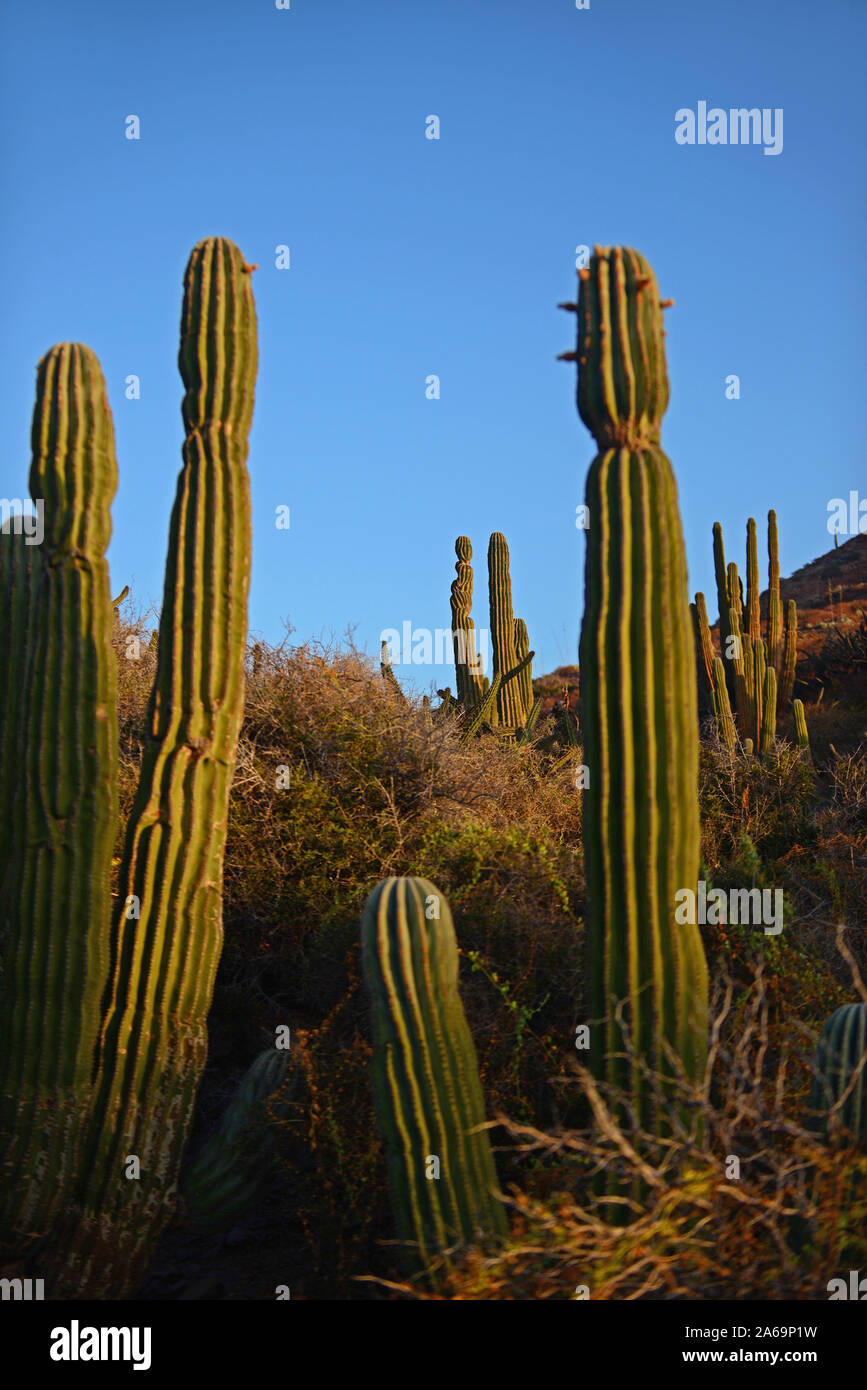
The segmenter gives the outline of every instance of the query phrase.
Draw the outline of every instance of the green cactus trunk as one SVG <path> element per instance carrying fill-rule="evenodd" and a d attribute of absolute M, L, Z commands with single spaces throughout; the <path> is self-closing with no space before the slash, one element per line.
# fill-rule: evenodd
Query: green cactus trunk
<path fill-rule="evenodd" d="M 583 800 L 583 838 L 587 879 L 592 1071 L 624 1098 L 616 1110 L 624 1124 L 630 1101 L 641 1125 L 651 1133 L 664 1134 L 667 1121 L 641 1068 L 646 1063 L 662 1078 L 660 1098 L 669 1102 L 675 1089 L 674 1072 L 665 1054 L 671 1046 L 687 1078 L 696 1083 L 703 1074 L 707 1047 L 707 971 L 698 927 L 675 921 L 679 891 L 696 891 L 699 865 L 698 744 L 694 643 L 689 615 L 685 553 L 673 469 L 659 446 L 660 423 L 668 398 L 659 295 L 651 267 L 634 250 L 598 248 L 587 271 L 582 271 L 578 310 L 578 409 L 600 446 L 587 478 L 586 499 L 592 523 L 587 535 L 584 615 L 581 634 L 581 722 L 589 781 Z M 623 1027 L 627 1031 L 633 1055 L 625 1058 Z M 622 1026 L 615 1008 L 627 1000 Z"/>
<path fill-rule="evenodd" d="M 4 755 L 16 755 L 4 763 L 4 846 L 10 850 L 1 907 L 5 983 L 0 1024 L 0 1131 L 2 1146 L 2 1244 L 14 1248 L 26 1235 L 43 1235 L 68 1198 L 88 1106 L 103 992 L 109 967 L 111 903 L 109 882 L 117 815 L 115 780 L 118 746 L 111 598 L 106 552 L 111 532 L 110 507 L 118 483 L 112 421 L 100 365 L 89 348 L 65 343 L 52 349 L 39 363 L 32 431 L 31 497 L 44 503 L 45 533 L 39 561 L 30 558 L 15 536 L 0 539 L 11 622 L 2 678 Z M 6 779 L 14 767 L 17 786 L 13 795 Z"/>
<path fill-rule="evenodd" d="M 486 1121 L 475 1050 L 458 993 L 458 954 L 451 914 L 446 900 L 430 882 L 419 878 L 391 878 L 380 882 L 367 899 L 362 916 L 362 964 L 372 1003 L 374 1038 L 372 1070 L 377 1117 L 385 1139 L 390 1189 L 399 1236 L 411 1265 L 426 1268 L 434 1257 L 456 1243 L 474 1241 L 477 1231 L 503 1235 L 508 1229 L 504 1208 L 495 1194 L 497 1179 L 487 1131 L 472 1132 Z"/>

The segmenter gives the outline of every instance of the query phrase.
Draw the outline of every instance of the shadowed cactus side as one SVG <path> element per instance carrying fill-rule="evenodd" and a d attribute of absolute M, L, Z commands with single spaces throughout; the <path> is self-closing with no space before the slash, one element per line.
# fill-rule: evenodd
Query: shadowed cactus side
<path fill-rule="evenodd" d="M 45 497 L 46 544 L 36 606 L 42 615 L 9 658 L 23 674 L 28 694 L 19 717 L 25 770 L 14 807 L 28 835 L 18 857 L 20 882 L 3 886 L 2 917 L 14 993 L 3 1001 L 3 1246 L 14 1258 L 37 1258 L 54 1296 L 119 1297 L 135 1288 L 175 1207 L 177 1175 L 207 1050 L 206 1023 L 222 941 L 222 874 L 229 792 L 242 713 L 251 527 L 247 454 L 257 362 L 256 321 L 249 276 L 238 247 L 218 237 L 198 243 L 186 268 L 179 365 L 185 387 L 183 464 L 172 514 L 155 682 L 151 696 L 141 776 L 121 858 L 114 923 L 109 888 L 114 829 L 117 733 L 111 599 L 104 562 L 116 476 L 110 418 L 97 362 L 88 349 L 55 348 L 41 364 L 34 424 L 33 497 Z M 72 390 L 63 376 L 69 361 L 81 384 Z M 20 575 L 21 565 L 5 562 L 3 572 Z"/>
<path fill-rule="evenodd" d="M 508 1229 L 504 1208 L 496 1194 L 497 1178 L 487 1130 L 476 1131 L 486 1120 L 475 1049 L 458 992 L 458 950 L 448 902 L 429 881 L 418 878 L 390 878 L 379 883 L 364 904 L 361 933 L 363 971 L 371 999 L 374 1042 L 372 1073 L 377 1118 L 385 1140 L 390 1192 L 399 1236 L 410 1264 L 426 1267 L 434 1256 L 456 1244 L 474 1241 L 477 1231 L 504 1235 Z"/>
<path fill-rule="evenodd" d="M 820 1038 L 813 1067 L 814 1078 L 809 1108 L 821 1116 L 824 1130 L 830 1136 L 846 1130 L 867 1150 L 867 1003 L 843 1005 L 833 1013 L 826 1023 Z"/>
<path fill-rule="evenodd" d="M 666 1133 L 665 1106 L 675 1097 L 679 1072 L 694 1084 L 703 1078 L 707 1049 L 708 971 L 698 927 L 680 919 L 677 894 L 686 889 L 696 893 L 699 865 L 698 743 L 694 644 L 688 606 L 686 560 L 674 474 L 658 440 L 669 394 L 659 293 L 651 267 L 635 250 L 597 247 L 588 268 L 580 272 L 579 303 L 562 306 L 578 313 L 578 347 L 563 358 L 578 362 L 577 410 L 600 447 L 587 478 L 585 500 L 590 515 L 585 566 L 585 604 L 580 643 L 581 728 L 589 782 L 583 793 L 583 842 L 588 895 L 587 927 L 590 975 L 590 1064 L 594 1076 L 622 1098 L 615 1112 L 629 1130 L 629 1109 L 649 1134 Z M 656 1093 L 644 1067 L 661 1078 Z M 614 1193 L 616 1185 L 603 1174 L 602 1185 Z"/>
<path fill-rule="evenodd" d="M 226 1225 L 246 1208 L 256 1196 L 268 1172 L 267 1160 L 270 1141 L 266 1123 L 267 1101 L 283 1086 L 290 1062 L 290 1051 L 269 1048 L 258 1056 L 244 1075 L 215 1133 L 199 1152 L 185 1173 L 182 1188 L 187 1224 L 198 1230 L 213 1230 Z"/>

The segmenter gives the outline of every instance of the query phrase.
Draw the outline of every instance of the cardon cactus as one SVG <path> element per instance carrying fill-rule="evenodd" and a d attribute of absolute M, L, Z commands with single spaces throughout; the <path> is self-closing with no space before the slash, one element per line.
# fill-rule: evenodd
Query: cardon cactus
<path fill-rule="evenodd" d="M 2 1147 L 0 1241 L 15 1248 L 23 1232 L 43 1232 L 69 1197 L 77 1148 L 89 1107 L 94 1056 L 101 1024 L 100 1005 L 109 967 L 111 909 L 110 874 L 117 819 L 116 769 L 118 750 L 115 661 L 111 640 L 113 618 L 106 552 L 111 532 L 110 510 L 117 483 L 113 428 L 102 372 L 94 353 L 79 344 L 56 345 L 39 363 L 32 429 L 31 496 L 43 507 L 44 535 L 38 558 L 20 535 L 0 536 L 4 592 L 2 604 L 12 617 L 7 639 L 1 643 L 4 753 L 2 850 L 6 864 L 0 913 L 4 961 L 0 1032 L 0 1143 Z"/>
<path fill-rule="evenodd" d="M 493 673 L 502 677 L 496 705 L 497 724 L 512 730 L 523 727 L 532 706 L 532 697 L 527 704 L 527 687 L 532 693 L 532 678 L 529 664 L 515 679 L 506 679 L 529 653 L 529 639 L 526 640 L 526 649 L 518 653 L 518 642 L 526 639 L 526 627 L 522 622 L 519 630 L 513 611 L 508 545 L 503 533 L 493 533 L 489 539 L 488 562 L 490 628 L 493 657 Z"/>
<path fill-rule="evenodd" d="M 564 306 L 578 313 L 578 349 L 563 356 L 578 363 L 577 409 L 600 447 L 587 476 L 585 499 L 590 518 L 585 565 L 585 604 L 580 643 L 581 727 L 589 782 L 583 793 L 583 841 L 587 882 L 592 1072 L 623 1098 L 616 1111 L 626 1124 L 630 1107 L 645 1131 L 665 1133 L 664 1107 L 674 1095 L 679 1070 L 693 1083 L 703 1076 L 707 1050 L 708 1006 L 707 969 L 698 927 L 676 917 L 681 890 L 696 892 L 699 866 L 698 746 L 694 643 L 688 605 L 686 559 L 673 470 L 660 445 L 660 424 L 669 396 L 659 292 L 651 266 L 633 249 L 597 247 L 588 268 L 580 271 L 579 303 Z M 643 1067 L 660 1076 L 656 1094 Z"/>
<path fill-rule="evenodd" d="M 476 648 L 476 632 L 471 614 L 473 595 L 472 546 L 469 537 L 459 536 L 455 543 L 456 557 L 456 578 L 451 585 L 451 612 L 457 692 L 457 697 L 467 710 L 475 709 L 483 698 L 487 687 Z"/>
<path fill-rule="evenodd" d="M 269 1142 L 266 1120 L 267 1101 L 285 1082 L 290 1059 L 290 1052 L 272 1047 L 261 1053 L 246 1072 L 215 1133 L 199 1152 L 185 1173 L 182 1187 L 188 1225 L 196 1229 L 209 1230 L 225 1225 L 245 1209 L 256 1195 L 267 1172 L 265 1161 Z"/>
<path fill-rule="evenodd" d="M 814 1076 L 810 1108 L 823 1117 L 823 1128 L 829 1133 L 847 1132 L 867 1149 L 867 1004 L 859 1003 L 839 1007 L 826 1023 L 820 1038 L 814 1064 Z"/>
<path fill-rule="evenodd" d="M 175 1208 L 177 1175 L 207 1050 L 206 1020 L 222 943 L 222 870 L 229 791 L 242 712 L 251 526 L 247 454 L 257 360 L 256 321 L 248 268 L 235 245 L 218 237 L 197 244 L 186 269 L 179 364 L 185 387 L 183 464 L 172 514 L 156 672 L 139 788 L 127 827 L 112 925 L 109 889 L 114 823 L 117 734 L 111 600 L 104 560 L 115 475 L 110 419 L 96 360 L 84 349 L 56 348 L 40 366 L 30 492 L 45 499 L 46 539 L 36 606 L 44 614 L 10 657 L 24 674 L 27 693 L 19 718 L 24 766 L 15 812 L 26 828 L 16 869 L 7 872 L 2 907 L 14 988 L 3 1009 L 4 1245 L 23 1258 L 33 1236 L 54 1296 L 121 1297 L 139 1283 L 153 1245 Z"/>
<path fill-rule="evenodd" d="M 367 899 L 361 920 L 362 964 L 372 1003 L 374 1042 L 372 1069 L 376 1113 L 385 1141 L 390 1191 L 400 1240 L 404 1242 L 410 1263 L 426 1267 L 434 1256 L 457 1243 L 471 1242 L 479 1231 L 501 1235 L 508 1230 L 504 1208 L 496 1195 L 497 1179 L 487 1131 L 477 1129 L 486 1122 L 474 1046 L 458 993 L 458 951 L 447 899 L 428 881 L 420 878 L 390 878 L 379 883 Z"/>

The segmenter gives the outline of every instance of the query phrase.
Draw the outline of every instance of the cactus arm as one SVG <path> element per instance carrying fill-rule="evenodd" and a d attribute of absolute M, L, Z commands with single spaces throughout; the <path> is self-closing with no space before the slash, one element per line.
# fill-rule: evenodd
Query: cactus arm
<path fill-rule="evenodd" d="M 767 659 L 779 679 L 782 671 L 783 652 L 782 635 L 782 611 L 780 595 L 780 573 L 778 531 L 776 513 L 771 509 L 768 514 L 768 541 L 769 575 L 767 628 Z"/>
<path fill-rule="evenodd" d="M 782 681 L 780 687 L 780 699 L 785 706 L 791 701 L 794 687 L 797 657 L 797 609 L 796 602 L 790 599 L 787 605 L 786 626 Z"/>
<path fill-rule="evenodd" d="M 794 700 L 792 704 L 796 744 L 802 751 L 806 761 L 812 762 L 804 705 L 801 700 Z"/>
<path fill-rule="evenodd" d="M 759 570 L 758 563 L 757 531 L 755 519 L 749 518 L 747 525 L 747 632 L 751 642 L 755 642 L 761 635 L 760 618 Z"/>
<path fill-rule="evenodd" d="M 388 656 L 388 644 L 383 640 L 381 647 L 380 672 L 385 683 L 391 692 L 397 696 L 403 705 L 407 705 L 406 697 L 395 675 Z"/>
<path fill-rule="evenodd" d="M 497 702 L 497 722 L 512 727 L 522 723 L 521 692 L 518 683 L 507 684 L 505 675 L 519 664 L 515 646 L 515 622 L 513 614 L 508 545 L 502 533 L 493 533 L 489 540 L 488 557 L 490 624 L 495 674 L 500 671 L 504 678 L 499 690 Z"/>
<path fill-rule="evenodd" d="M 736 742 L 736 732 L 725 680 L 725 674 L 722 659 L 717 657 L 714 662 L 714 678 L 713 687 L 714 709 L 721 738 L 728 749 L 733 749 Z"/>

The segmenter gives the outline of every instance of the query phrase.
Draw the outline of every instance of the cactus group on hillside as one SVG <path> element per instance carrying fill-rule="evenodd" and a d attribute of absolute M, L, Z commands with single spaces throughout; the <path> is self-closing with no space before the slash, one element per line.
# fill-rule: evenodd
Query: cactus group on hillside
<path fill-rule="evenodd" d="M 792 700 L 797 653 L 797 610 L 794 600 L 788 601 L 784 631 L 781 599 L 777 516 L 772 509 L 768 515 L 769 584 L 765 630 L 762 636 L 756 522 L 752 517 L 747 522 L 747 573 L 746 624 L 744 628 L 744 595 L 736 563 L 726 564 L 721 524 L 716 522 L 713 528 L 715 569 L 719 610 L 719 633 L 722 658 L 715 657 L 704 594 L 697 593 L 691 609 L 699 653 L 698 669 L 700 702 L 703 710 L 713 710 L 721 738 L 730 749 L 736 745 L 738 729 L 744 748 L 766 757 L 773 751 L 778 707 L 787 707 Z M 802 703 L 795 713 L 797 742 L 808 748 Z"/>
<path fill-rule="evenodd" d="M 20 535 L 0 536 L 1 603 L 13 619 L 0 651 L 0 726 L 19 751 L 15 768 L 4 759 L 0 799 L 0 920 L 6 964 L 0 1012 L 0 1248 L 4 1257 L 24 1260 L 36 1248 L 53 1296 L 116 1296 L 136 1287 L 157 1237 L 174 1211 L 177 1176 L 207 1049 L 206 1023 L 222 941 L 222 871 L 230 787 L 241 720 L 251 552 L 250 490 L 246 462 L 257 366 L 256 318 L 249 273 L 236 245 L 218 237 L 198 243 L 186 265 L 179 364 L 185 388 L 183 462 L 171 521 L 157 664 L 138 791 L 127 827 L 113 906 L 110 885 L 117 821 L 118 729 L 112 605 L 105 555 L 117 476 L 111 415 L 99 363 L 90 349 L 72 343 L 53 348 L 39 364 L 32 436 L 31 496 L 44 501 L 45 537 L 39 555 L 22 552 Z"/>
<path fill-rule="evenodd" d="M 698 926 L 676 921 L 676 893 L 696 889 L 699 865 L 698 746 L 694 648 L 689 616 L 685 551 L 673 470 L 660 445 L 660 425 L 670 396 L 663 341 L 662 304 L 651 265 L 633 249 L 597 247 L 588 267 L 580 271 L 579 302 L 562 306 L 578 314 L 577 348 L 563 357 L 578 363 L 577 410 L 596 440 L 599 450 L 587 476 L 585 500 L 590 520 L 585 561 L 585 607 L 580 639 L 581 723 L 589 783 L 583 793 L 583 840 L 588 899 L 591 1071 L 621 1097 L 616 1112 L 627 1125 L 632 1115 L 650 1134 L 666 1132 L 665 1107 L 675 1099 L 680 1076 L 695 1084 L 703 1078 L 707 1048 L 709 978 Z M 655 1092 L 645 1074 L 648 1066 L 662 1081 Z"/>
<path fill-rule="evenodd" d="M 493 659 L 492 680 L 484 676 L 476 647 L 476 632 L 471 614 L 473 590 L 472 547 L 468 536 L 459 536 L 455 544 L 457 576 L 451 587 L 452 630 L 458 699 L 465 717 L 465 730 L 474 733 L 485 726 L 510 740 L 529 733 L 538 716 L 540 702 L 536 701 L 532 683 L 532 659 L 526 622 L 514 617 L 508 544 L 502 533 L 494 532 L 489 539 L 488 564 L 490 631 Z"/>

